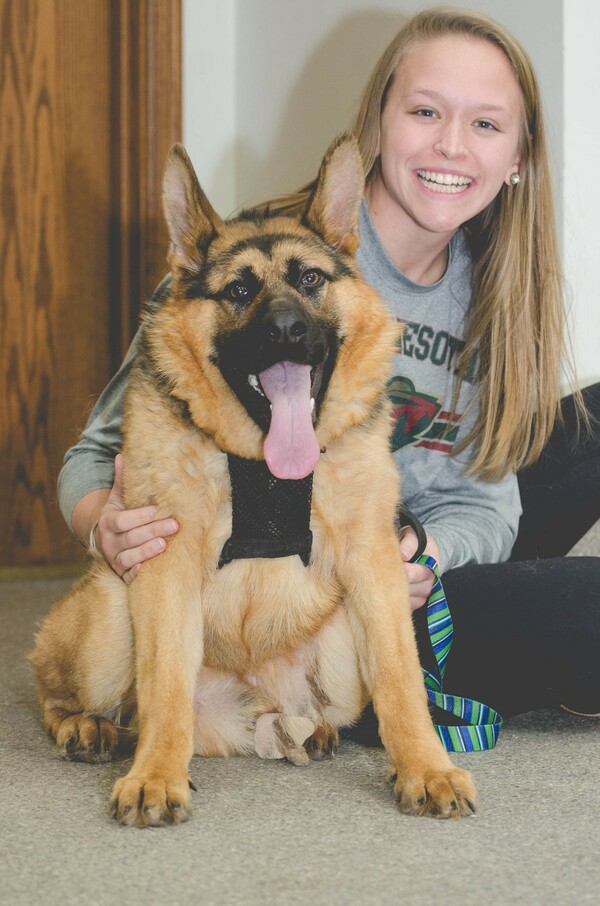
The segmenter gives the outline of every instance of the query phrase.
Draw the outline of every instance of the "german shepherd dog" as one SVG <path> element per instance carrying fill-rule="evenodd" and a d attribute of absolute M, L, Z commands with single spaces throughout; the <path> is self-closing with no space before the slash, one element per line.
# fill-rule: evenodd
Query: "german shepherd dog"
<path fill-rule="evenodd" d="M 360 277 L 354 258 L 365 175 L 354 138 L 344 133 L 331 144 L 301 217 L 259 209 L 223 222 L 210 205 L 181 146 L 170 149 L 164 176 L 164 205 L 170 238 L 170 280 L 149 306 L 141 327 L 141 349 L 130 381 L 124 419 L 125 500 L 128 508 L 157 504 L 160 516 L 176 516 L 181 527 L 160 556 L 146 562 L 130 587 L 99 561 L 41 623 L 32 657 L 46 727 L 65 756 L 86 761 L 109 759 L 125 731 L 137 741 L 132 767 L 114 786 L 110 810 L 119 823 L 140 827 L 178 824 L 191 816 L 189 764 L 192 755 L 256 754 L 302 764 L 336 750 L 339 728 L 354 723 L 372 699 L 395 778 L 394 789 L 402 813 L 458 818 L 474 811 L 475 789 L 469 774 L 453 765 L 432 726 L 413 632 L 405 573 L 394 520 L 399 500 L 397 471 L 389 449 L 391 418 L 385 390 L 400 329 L 378 296 Z"/>

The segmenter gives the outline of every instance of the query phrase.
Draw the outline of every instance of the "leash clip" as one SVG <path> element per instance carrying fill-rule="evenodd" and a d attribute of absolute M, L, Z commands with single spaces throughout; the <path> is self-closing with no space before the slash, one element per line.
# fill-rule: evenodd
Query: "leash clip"
<path fill-rule="evenodd" d="M 396 523 L 401 537 L 402 530 L 408 527 L 412 528 L 417 536 L 417 549 L 408 562 L 413 563 L 418 561 L 424 553 L 427 543 L 427 537 L 423 526 L 419 519 L 409 510 L 405 506 L 400 505 L 397 510 L 396 517 Z"/>

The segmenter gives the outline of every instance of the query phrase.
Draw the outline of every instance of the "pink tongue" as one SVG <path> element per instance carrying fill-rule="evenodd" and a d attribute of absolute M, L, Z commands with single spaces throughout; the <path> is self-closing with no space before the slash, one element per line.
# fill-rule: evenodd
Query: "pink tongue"
<path fill-rule="evenodd" d="M 321 452 L 313 428 L 310 397 L 310 366 L 285 360 L 265 370 L 259 376 L 262 387 L 272 406 L 270 429 L 264 444 L 264 455 L 268 468 L 274 476 L 283 479 L 301 479 L 314 471 Z"/>

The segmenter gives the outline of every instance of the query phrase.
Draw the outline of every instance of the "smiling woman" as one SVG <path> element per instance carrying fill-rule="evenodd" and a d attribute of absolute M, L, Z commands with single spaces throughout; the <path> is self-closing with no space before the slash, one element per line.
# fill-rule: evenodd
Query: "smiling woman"
<path fill-rule="evenodd" d="M 471 444 L 470 472 L 493 480 L 538 458 L 550 433 L 558 409 L 561 359 L 570 368 L 564 337 L 565 315 L 542 103 L 537 78 L 528 55 L 513 35 L 493 20 L 471 11 L 440 7 L 412 17 L 389 44 L 375 68 L 364 93 L 355 126 L 365 165 L 370 214 L 385 251 L 401 272 L 421 284 L 432 284 L 445 272 L 450 239 L 461 228 L 472 258 L 473 289 L 456 390 L 478 354 L 484 365 L 480 372 L 480 416 L 462 436 L 463 447 Z M 463 192 L 445 194 L 423 184 L 418 174 L 405 172 L 409 164 L 445 179 L 447 174 L 472 180 Z M 400 130 L 401 152 L 393 145 L 394 130 Z M 383 205 L 378 221 L 373 209 L 375 200 Z"/>
<path fill-rule="evenodd" d="M 408 277 L 420 283 L 434 283 L 446 271 L 448 244 L 458 228 L 488 206 L 518 169 L 520 140 L 523 129 L 523 105 L 517 81 L 505 53 L 485 40 L 464 35 L 447 35 L 416 45 L 399 66 L 387 93 L 377 148 L 380 163 L 368 185 L 367 198 L 373 223 L 392 262 Z"/>

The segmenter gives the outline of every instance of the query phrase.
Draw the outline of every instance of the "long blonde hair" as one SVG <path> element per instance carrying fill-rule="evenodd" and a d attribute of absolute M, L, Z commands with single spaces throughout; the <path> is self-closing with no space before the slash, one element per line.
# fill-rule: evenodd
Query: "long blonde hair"
<path fill-rule="evenodd" d="M 519 186 L 503 186 L 496 198 L 464 227 L 473 255 L 473 295 L 466 343 L 459 362 L 455 392 L 455 404 L 462 381 L 475 352 L 479 359 L 479 412 L 474 428 L 455 452 L 474 444 L 468 471 L 490 481 L 532 464 L 542 451 L 559 412 L 561 363 L 568 360 L 565 338 L 565 311 L 547 147 L 539 87 L 531 61 L 519 42 L 497 22 L 473 11 L 441 6 L 423 11 L 411 18 L 392 40 L 378 62 L 365 89 L 353 129 L 364 161 L 367 184 L 377 175 L 379 162 L 377 152 L 381 116 L 391 84 L 402 60 L 422 42 L 450 35 L 464 35 L 488 41 L 502 50 L 511 65 L 521 91 L 524 113 L 520 142 Z M 312 185 L 275 202 L 278 210 L 301 211 Z"/>

